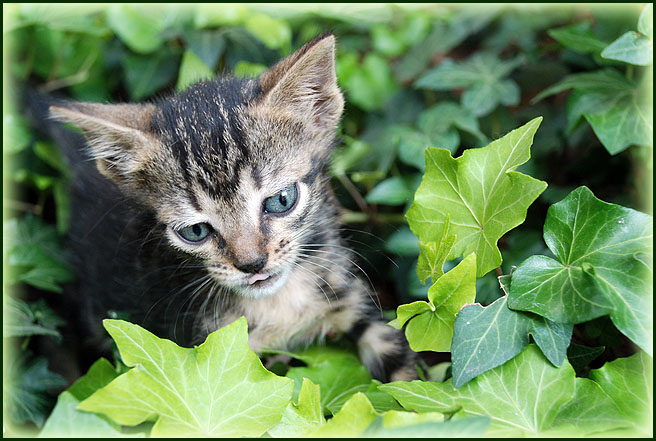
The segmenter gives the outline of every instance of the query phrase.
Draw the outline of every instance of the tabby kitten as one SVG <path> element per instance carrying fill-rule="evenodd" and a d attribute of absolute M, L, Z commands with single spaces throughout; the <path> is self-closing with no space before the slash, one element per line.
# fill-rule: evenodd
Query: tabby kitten
<path fill-rule="evenodd" d="M 70 235 L 79 280 L 76 298 L 89 325 L 83 332 L 94 345 L 103 335 L 99 320 L 113 310 L 126 311 L 130 320 L 183 345 L 200 344 L 209 333 L 245 315 L 249 325 L 249 343 L 253 350 L 274 349 L 289 350 L 332 335 L 347 335 L 356 341 L 362 360 L 374 377 L 382 381 L 415 379 L 414 356 L 401 333 L 385 324 L 366 283 L 357 276 L 359 268 L 338 232 L 338 207 L 324 170 L 335 143 L 335 132 L 345 104 L 336 81 L 334 62 L 334 36 L 326 35 L 313 40 L 256 79 L 227 78 L 196 84 L 176 96 L 147 104 L 58 103 L 50 108 L 51 116 L 81 128 L 89 145 L 86 151 L 96 164 L 71 154 L 75 176 L 72 186 L 74 212 Z"/>

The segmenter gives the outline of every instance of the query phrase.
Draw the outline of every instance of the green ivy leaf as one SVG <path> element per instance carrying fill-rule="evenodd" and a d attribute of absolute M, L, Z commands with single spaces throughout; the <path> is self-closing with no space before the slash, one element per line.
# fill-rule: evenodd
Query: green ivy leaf
<path fill-rule="evenodd" d="M 291 396 L 293 385 L 290 380 L 268 372 L 247 345 L 247 321 L 241 317 L 235 322 L 210 334 L 203 344 L 194 348 L 182 348 L 167 340 L 160 339 L 138 326 L 119 320 L 104 320 L 105 327 L 117 344 L 123 361 L 133 368 L 93 394 L 77 406 L 81 410 L 104 413 L 119 424 L 132 426 L 152 419 L 156 420 L 151 436 L 169 435 L 184 435 L 259 436 L 279 422 Z"/>
<path fill-rule="evenodd" d="M 119 426 L 111 421 L 105 416 L 81 411 L 77 409 L 78 404 L 99 389 L 105 386 L 118 376 L 119 372 L 105 359 L 101 358 L 90 367 L 88 372 L 58 397 L 57 403 L 38 437 L 66 437 L 70 438 L 83 437 L 118 437 L 122 436 Z"/>
<path fill-rule="evenodd" d="M 402 256 L 416 257 L 420 251 L 417 238 L 406 225 L 402 225 L 386 239 L 384 247 L 385 251 Z"/>
<path fill-rule="evenodd" d="M 270 429 L 268 432 L 272 437 L 293 437 L 304 436 L 313 431 L 325 423 L 325 419 L 321 411 L 320 394 L 320 386 L 313 383 L 308 379 L 304 378 L 297 403 L 289 403 L 279 423 Z"/>
<path fill-rule="evenodd" d="M 24 353 L 18 356 L 9 359 L 3 373 L 6 377 L 4 386 L 3 405 L 12 421 L 16 423 L 21 424 L 31 421 L 35 423 L 37 427 L 41 427 L 51 407 L 52 398 L 47 392 L 51 390 L 61 388 L 66 385 L 66 381 L 63 377 L 48 370 L 48 362 L 45 358 L 40 357 L 27 361 L 29 353 Z"/>
<path fill-rule="evenodd" d="M 569 362 L 575 370 L 578 376 L 582 376 L 581 374 L 585 373 L 585 369 L 589 363 L 599 357 L 605 351 L 605 346 L 591 347 L 584 346 L 573 343 L 567 348 L 567 357 Z"/>
<path fill-rule="evenodd" d="M 189 86 L 199 81 L 212 79 L 214 76 L 214 72 L 206 65 L 190 50 L 186 50 L 183 55 L 178 76 L 176 88 L 179 91 L 185 90 Z"/>
<path fill-rule="evenodd" d="M 616 154 L 632 145 L 653 145 L 653 123 L 650 109 L 641 102 L 644 94 L 636 84 L 630 82 L 615 69 L 605 69 L 598 71 L 569 75 L 556 84 L 544 90 L 533 99 L 534 103 L 548 96 L 570 89 L 575 89 L 568 99 L 568 126 L 571 131 L 583 116 L 589 122 L 597 136 L 609 153 Z"/>
<path fill-rule="evenodd" d="M 536 118 L 520 128 L 513 131 L 483 148 L 466 150 L 461 157 L 454 159 L 447 150 L 430 148 L 426 151 L 427 170 L 420 186 L 415 195 L 415 200 L 406 215 L 410 228 L 422 242 L 438 241 L 446 219 L 450 216 L 450 234 L 456 234 L 456 241 L 448 260 L 475 252 L 477 259 L 477 277 L 481 277 L 502 263 L 502 259 L 496 243 L 504 234 L 524 221 L 528 207 L 546 187 L 546 183 L 515 171 L 518 166 L 528 161 L 533 137 L 542 119 Z"/>
<path fill-rule="evenodd" d="M 408 439 L 413 438 L 480 438 L 484 436 L 490 421 L 488 417 L 471 417 L 439 422 L 439 413 L 424 413 L 418 414 L 410 412 L 398 412 L 401 418 L 390 419 L 386 414 L 374 421 L 362 435 L 367 437 Z M 407 425 L 397 426 L 396 421 L 408 422 L 416 420 L 416 423 Z"/>
<path fill-rule="evenodd" d="M 312 433 L 312 437 L 321 437 L 325 438 L 336 437 L 353 437 L 362 433 L 377 416 L 376 412 L 366 396 L 362 393 L 358 392 L 349 398 L 338 413 L 325 424 Z"/>
<path fill-rule="evenodd" d="M 397 91 L 399 86 L 393 79 L 391 69 L 387 60 L 376 53 L 368 53 L 360 65 L 358 62 L 359 55 L 354 52 L 347 52 L 337 57 L 337 72 L 340 84 L 344 89 L 350 102 L 367 111 L 380 110 Z"/>
<path fill-rule="evenodd" d="M 286 22 L 263 14 L 255 14 L 245 19 L 244 27 L 264 44 L 268 48 L 273 49 L 288 48 L 291 43 L 291 28 Z"/>
<path fill-rule="evenodd" d="M 651 38 L 653 33 L 653 4 L 647 4 L 643 9 L 639 18 L 638 25 L 638 31 L 644 35 Z"/>
<path fill-rule="evenodd" d="M 591 29 L 591 25 L 589 21 L 584 21 L 560 28 L 547 31 L 548 34 L 566 48 L 582 53 L 589 53 L 598 54 L 606 48 L 607 44 L 596 37 Z"/>
<path fill-rule="evenodd" d="M 644 66 L 651 64 L 653 57 L 653 45 L 652 40 L 639 33 L 632 31 L 628 31 L 610 44 L 600 53 L 603 58 L 624 62 L 635 65 Z"/>
<path fill-rule="evenodd" d="M 529 333 L 552 364 L 559 367 L 563 362 L 570 342 L 573 326 L 552 322 L 539 316 L 528 313 L 513 311 L 507 307 L 507 296 L 503 296 L 486 307 L 476 304 L 463 307 L 455 321 L 453 342 L 451 347 L 453 384 L 456 388 L 461 386 L 480 374 L 504 363 L 518 354 L 529 344 Z"/>
<path fill-rule="evenodd" d="M 403 177 L 392 177 L 382 181 L 378 184 L 366 195 L 365 200 L 369 203 L 388 205 L 402 205 L 411 200 L 415 190 L 409 186 L 408 180 Z"/>
<path fill-rule="evenodd" d="M 617 359 L 607 363 L 602 368 L 590 371 L 590 379 L 596 382 L 609 395 L 620 411 L 635 427 L 638 432 L 653 436 L 653 359 L 644 353 L 640 352 L 629 357 Z"/>
<path fill-rule="evenodd" d="M 500 60 L 495 54 L 486 52 L 474 54 L 470 59 L 460 63 L 447 60 L 421 77 L 414 83 L 415 87 L 437 90 L 449 90 L 462 88 L 466 89 L 461 98 L 462 106 L 478 117 L 488 114 L 500 104 L 509 105 L 519 104 L 520 94 L 519 86 L 512 80 L 505 79 L 511 72 L 524 62 L 523 56 L 508 60 Z"/>
<path fill-rule="evenodd" d="M 463 259 L 458 265 L 436 281 L 428 292 L 428 302 L 416 302 L 398 307 L 397 312 L 399 327 L 407 324 L 405 334 L 412 350 L 417 352 L 427 350 L 439 352 L 448 352 L 451 348 L 451 341 L 454 336 L 454 331 L 453 327 L 456 320 L 456 316 L 464 304 L 473 302 L 475 297 L 476 263 L 476 256 L 472 254 Z"/>
<path fill-rule="evenodd" d="M 628 427 L 628 423 L 612 400 L 597 383 L 586 378 L 576 378 L 574 398 L 563 406 L 553 423 L 553 427 L 547 432 L 547 436 L 599 436 L 611 430 Z"/>
<path fill-rule="evenodd" d="M 41 289 L 56 292 L 62 292 L 61 284 L 72 281 L 74 277 L 71 271 L 61 258 L 63 253 L 55 227 L 46 224 L 35 216 L 27 216 L 21 220 L 13 218 L 5 222 L 3 228 L 3 254 L 8 267 L 9 283 L 21 281 Z"/>
<path fill-rule="evenodd" d="M 178 71 L 179 59 L 176 55 L 167 51 L 159 51 L 151 56 L 144 56 L 132 54 L 125 55 L 121 60 L 122 67 L 125 73 L 125 83 L 132 100 L 140 100 L 151 95 L 170 83 L 175 79 L 175 76 Z"/>
<path fill-rule="evenodd" d="M 3 152 L 6 154 L 13 154 L 21 152 L 27 148 L 32 138 L 32 134 L 29 127 L 29 121 L 19 114 L 6 112 L 3 117 Z"/>
<path fill-rule="evenodd" d="M 305 378 L 320 386 L 321 392 L 321 403 L 324 414 L 336 414 L 350 397 L 357 392 L 367 392 L 372 379 L 370 375 L 364 366 L 356 358 L 335 354 L 333 356 L 305 367 L 292 367 L 285 375 L 295 381 L 295 391 L 300 391 L 302 383 Z"/>
<path fill-rule="evenodd" d="M 447 217 L 438 240 L 431 242 L 426 242 L 418 241 L 420 252 L 416 272 L 422 284 L 429 278 L 435 283 L 444 274 L 443 269 L 445 262 L 455 243 L 456 239 L 455 235 L 449 235 L 450 218 L 447 214 Z"/>
<path fill-rule="evenodd" d="M 566 363 L 558 369 L 546 361 L 538 348 L 534 345 L 530 345 L 516 357 L 502 365 L 484 373 L 457 390 L 450 379 L 443 383 L 418 381 L 406 382 L 393 382 L 379 387 L 396 398 L 404 408 L 420 412 L 433 412 L 452 413 L 457 411 L 464 416 L 475 416 L 482 415 L 491 418 L 491 423 L 487 435 L 494 436 L 531 436 L 547 430 L 551 426 L 563 405 L 573 398 L 575 387 L 575 378 L 573 369 Z"/>
<path fill-rule="evenodd" d="M 40 299 L 36 302 L 29 303 L 7 296 L 5 305 L 5 320 L 3 320 L 3 337 L 9 337 L 39 335 L 50 335 L 60 340 L 61 336 L 56 328 L 66 323 L 48 307 L 44 299 Z"/>
<path fill-rule="evenodd" d="M 107 19 L 107 23 L 120 39 L 133 51 L 142 54 L 147 54 L 155 51 L 162 45 L 163 41 L 161 35 L 163 28 L 162 24 L 150 15 L 130 4 L 121 4 L 108 7 L 106 13 Z"/>
<path fill-rule="evenodd" d="M 588 188 L 583 186 L 575 190 L 565 199 L 549 208 L 544 229 L 545 242 L 558 260 L 542 256 L 532 256 L 522 263 L 513 274 L 508 307 L 533 312 L 554 321 L 562 323 L 580 323 L 608 314 L 617 328 L 639 346 L 647 351 L 651 351 L 653 316 L 644 312 L 652 310 L 651 277 L 651 246 L 653 222 L 651 216 L 617 205 L 604 202 L 596 198 Z"/>

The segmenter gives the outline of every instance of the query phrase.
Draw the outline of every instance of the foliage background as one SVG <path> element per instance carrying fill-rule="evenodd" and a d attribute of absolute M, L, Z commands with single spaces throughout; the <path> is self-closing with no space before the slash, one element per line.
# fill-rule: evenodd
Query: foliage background
<path fill-rule="evenodd" d="M 3 378 L 16 388 L 15 399 L 5 398 L 3 407 L 17 426 L 40 427 L 51 409 L 57 392 L 67 383 L 57 365 L 47 366 L 41 347 L 62 344 L 60 330 L 66 323 L 55 311 L 62 285 L 73 280 L 61 242 L 69 217 L 66 192 L 67 167 L 54 146 L 21 114 L 20 99 L 23 87 L 39 85 L 51 93 L 79 100 L 118 102 L 145 100 L 181 89 L 196 80 L 230 72 L 236 75 L 255 75 L 318 34 L 331 30 L 338 37 L 337 74 L 347 103 L 342 125 L 343 138 L 330 168 L 352 245 L 362 256 L 361 266 L 370 276 L 386 310 L 426 297 L 430 284 L 422 285 L 415 274 L 419 247 L 403 216 L 411 204 L 424 170 L 423 151 L 428 145 L 448 148 L 456 158 L 467 148 L 480 147 L 538 116 L 545 118 L 532 146 L 532 160 L 517 169 L 550 184 L 530 208 L 525 223 L 504 236 L 499 243 L 504 260 L 500 271 L 505 274 L 531 254 L 550 254 L 541 238 L 547 208 L 581 185 L 587 185 L 599 199 L 652 214 L 652 142 L 639 128 L 626 145 L 604 145 L 593 128 L 595 120 L 571 98 L 586 91 L 564 89 L 542 99 L 539 94 L 568 76 L 608 67 L 639 86 L 640 108 L 651 109 L 652 61 L 643 66 L 602 57 L 603 48 L 630 30 L 636 30 L 641 4 L 564 6 L 528 5 L 257 5 L 61 5 L 3 5 L 4 64 L 3 167 L 3 299 L 5 348 L 16 348 L 3 358 Z M 581 370 L 601 367 L 605 361 L 632 354 L 637 349 L 604 317 L 575 327 L 574 343 L 605 348 Z M 486 306 L 502 295 L 494 271 L 476 281 L 476 301 Z M 449 360 L 449 353 L 423 353 L 429 365 Z"/>

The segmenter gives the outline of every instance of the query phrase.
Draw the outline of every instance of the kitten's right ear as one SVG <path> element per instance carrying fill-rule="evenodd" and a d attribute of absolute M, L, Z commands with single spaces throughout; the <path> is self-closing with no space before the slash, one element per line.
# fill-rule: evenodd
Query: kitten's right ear
<path fill-rule="evenodd" d="M 87 138 L 91 157 L 95 159 L 99 171 L 119 184 L 129 180 L 131 175 L 140 168 L 150 155 L 156 142 L 150 133 L 150 124 L 156 106 L 149 104 L 118 104 L 114 105 L 106 104 L 79 102 L 68 102 L 50 106 L 50 113 L 52 117 L 63 122 L 70 123 L 80 128 Z"/>

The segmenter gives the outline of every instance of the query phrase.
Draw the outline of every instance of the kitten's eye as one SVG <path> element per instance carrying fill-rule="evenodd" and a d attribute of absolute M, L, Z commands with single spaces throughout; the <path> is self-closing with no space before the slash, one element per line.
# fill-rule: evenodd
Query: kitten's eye
<path fill-rule="evenodd" d="M 264 213 L 284 213 L 290 210 L 294 206 L 297 196 L 296 183 L 286 188 L 276 195 L 268 198 L 264 201 L 264 205 L 263 209 Z"/>
<path fill-rule="evenodd" d="M 209 224 L 205 223 L 199 223 L 189 226 L 185 227 L 175 231 L 181 238 L 188 242 L 194 243 L 203 241 L 211 232 L 212 228 Z"/>

